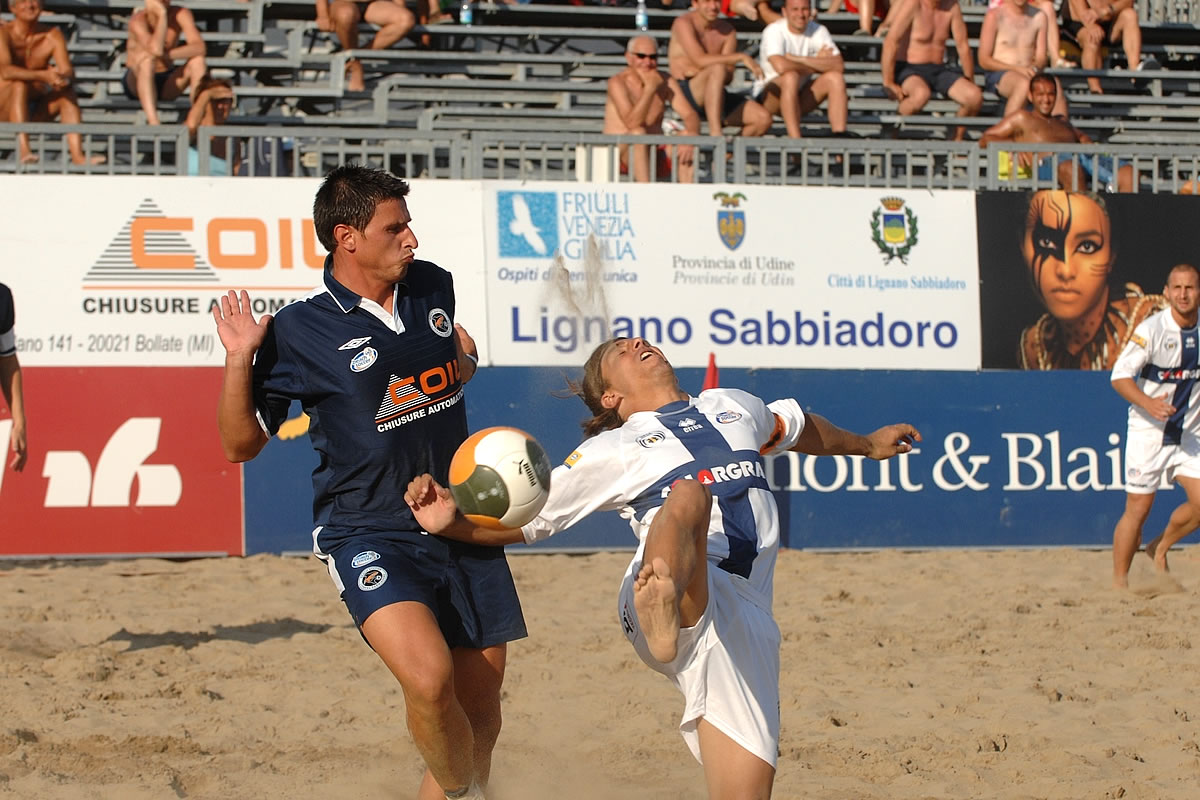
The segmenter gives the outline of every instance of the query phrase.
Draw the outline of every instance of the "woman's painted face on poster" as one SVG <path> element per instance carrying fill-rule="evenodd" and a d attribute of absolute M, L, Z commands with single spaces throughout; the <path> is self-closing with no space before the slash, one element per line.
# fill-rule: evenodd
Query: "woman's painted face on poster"
<path fill-rule="evenodd" d="M 1087 195 L 1060 191 L 1039 191 L 1031 200 L 1021 249 L 1035 289 L 1051 315 L 1061 320 L 1078 319 L 1097 306 L 1107 302 L 1107 283 L 1113 261 L 1110 220 L 1100 201 Z"/>

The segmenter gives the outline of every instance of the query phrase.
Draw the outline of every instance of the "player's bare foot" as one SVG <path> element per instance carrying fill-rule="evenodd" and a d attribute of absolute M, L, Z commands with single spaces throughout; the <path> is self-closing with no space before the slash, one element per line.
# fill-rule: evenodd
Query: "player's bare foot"
<path fill-rule="evenodd" d="M 1157 552 L 1161 541 L 1161 535 L 1145 545 L 1145 551 L 1154 563 L 1155 567 L 1158 572 L 1168 572 L 1169 570 L 1166 551 Z"/>
<path fill-rule="evenodd" d="M 679 602 L 675 583 L 670 573 L 670 568 L 662 558 L 654 558 L 650 564 L 644 564 L 634 580 L 634 603 L 640 625 L 651 653 L 660 663 L 668 663 L 674 660 L 677 654 L 677 643 L 679 632 Z"/>
<path fill-rule="evenodd" d="M 1120 577 L 1114 576 L 1113 581 L 1113 588 L 1119 590 L 1128 590 L 1129 588 L 1128 580 L 1127 576 L 1122 576 Z"/>

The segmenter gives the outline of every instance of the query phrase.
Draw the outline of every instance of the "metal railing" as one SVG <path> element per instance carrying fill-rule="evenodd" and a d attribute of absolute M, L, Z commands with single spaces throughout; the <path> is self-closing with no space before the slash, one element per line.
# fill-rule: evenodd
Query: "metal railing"
<path fill-rule="evenodd" d="M 993 143 L 981 149 L 976 142 L 840 138 L 641 136 L 536 133 L 525 131 L 438 131 L 306 126 L 232 126 L 200 128 L 193 146 L 183 127 L 103 124 L 0 123 L 0 173 L 107 175 L 226 175 L 232 170 L 239 176 L 321 176 L 336 165 L 353 161 L 387 169 L 411 178 L 579 181 L 598 183 L 630 182 L 630 146 L 651 148 L 651 181 L 678 182 L 688 179 L 690 150 L 692 181 L 714 184 L 829 186 L 908 189 L 1023 190 L 1053 187 L 1061 176 L 1082 190 L 1107 191 L 1133 187 L 1142 192 L 1176 192 L 1200 176 L 1200 151 L 1191 146 L 1104 144 L 1079 145 Z M 72 164 L 63 135 L 78 132 L 86 153 L 105 156 L 104 164 Z M 22 163 L 17 152 L 17 134 L 28 134 L 37 163 Z"/>

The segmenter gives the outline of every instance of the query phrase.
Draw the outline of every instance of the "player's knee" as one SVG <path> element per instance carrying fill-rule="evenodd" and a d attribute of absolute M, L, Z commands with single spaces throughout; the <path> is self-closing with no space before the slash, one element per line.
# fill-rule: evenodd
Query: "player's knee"
<path fill-rule="evenodd" d="M 438 669 L 429 669 L 405 675 L 401 680 L 406 703 L 410 708 L 424 716 L 439 716 L 445 713 L 456 700 L 452 679 L 449 672 Z"/>

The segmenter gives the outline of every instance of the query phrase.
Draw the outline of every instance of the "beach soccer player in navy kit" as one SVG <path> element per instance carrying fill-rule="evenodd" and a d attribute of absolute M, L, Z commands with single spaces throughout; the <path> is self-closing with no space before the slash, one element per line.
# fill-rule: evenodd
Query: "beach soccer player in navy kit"
<path fill-rule="evenodd" d="M 322 283 L 301 301 L 254 321 L 247 292 L 229 292 L 213 312 L 226 357 L 218 418 L 223 447 L 231 462 L 254 458 L 285 419 L 291 402 L 298 399 L 310 419 L 310 436 L 320 462 L 314 473 L 314 553 L 323 561 L 362 635 L 402 685 L 409 729 L 427 767 L 418 799 L 482 798 L 501 721 L 500 690 L 506 663 L 506 643 L 527 633 L 503 549 L 468 544 L 426 534 L 403 499 L 411 478 L 427 472 L 445 482 L 454 450 L 468 436 L 463 386 L 476 372 L 475 341 L 454 321 L 455 297 L 450 273 L 413 255 L 417 245 L 407 204 L 408 184 L 386 172 L 351 165 L 332 170 L 317 192 L 313 219 L 319 241 L 329 250 Z"/>

